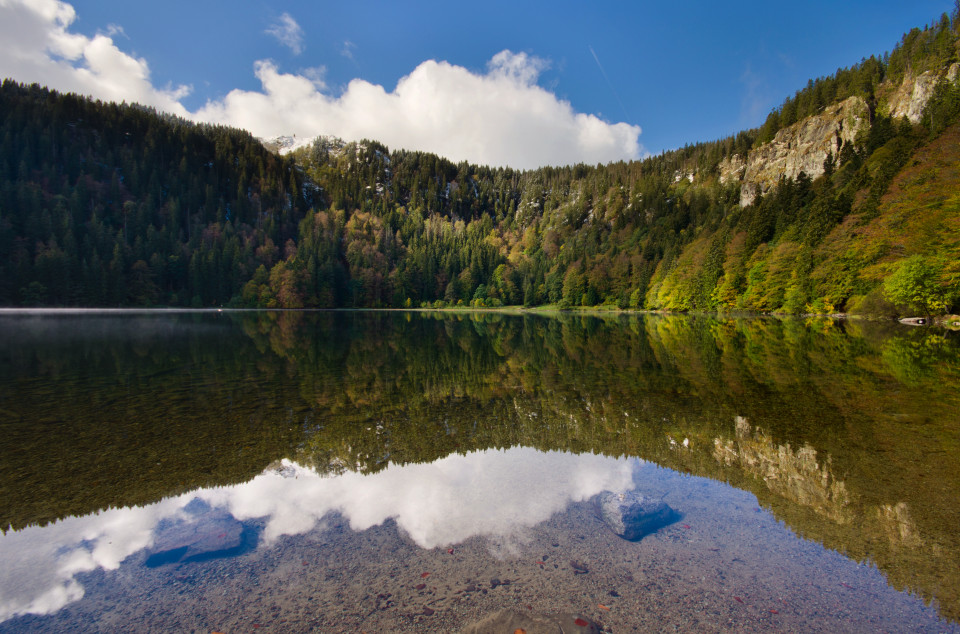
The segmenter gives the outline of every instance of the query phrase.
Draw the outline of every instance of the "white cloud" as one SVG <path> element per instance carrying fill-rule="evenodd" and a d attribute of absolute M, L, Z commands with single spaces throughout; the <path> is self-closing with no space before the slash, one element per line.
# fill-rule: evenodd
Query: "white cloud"
<path fill-rule="evenodd" d="M 3 43 L 3 51 L 0 55 L 0 76 L 27 83 L 39 83 L 64 92 L 74 92 L 104 100 L 136 102 L 186 117 L 188 113 L 179 101 L 191 91 L 187 86 L 159 90 L 151 83 L 147 62 L 124 53 L 115 46 L 112 36 L 123 30 L 112 24 L 107 31 L 91 38 L 70 32 L 69 28 L 77 16 L 71 5 L 55 0 L 0 0 L 0 39 Z"/>
<path fill-rule="evenodd" d="M 588 164 L 639 158 L 643 153 L 639 126 L 605 121 L 593 115 L 576 112 L 570 104 L 536 83 L 548 62 L 528 54 L 502 51 L 492 58 L 484 71 L 474 71 L 442 61 L 428 60 L 400 79 L 392 91 L 360 79 L 353 79 L 339 95 L 330 94 L 323 65 L 287 74 L 269 59 L 255 62 L 254 71 L 261 84 L 260 90 L 234 90 L 191 113 L 180 102 L 191 90 L 186 86 L 158 88 L 151 83 L 148 62 L 121 51 L 111 38 L 124 32 L 114 24 L 92 38 L 69 31 L 77 16 L 71 5 L 55 0 L 0 0 L 0 36 L 4 49 L 0 57 L 0 76 L 27 83 L 37 82 L 63 92 L 76 92 L 104 100 L 136 102 L 192 119 L 241 127 L 264 139 L 287 134 L 307 139 L 321 134 L 338 136 L 348 140 L 377 139 L 391 147 L 433 152 L 455 161 L 524 168 L 584 162 Z M 286 12 L 268 31 L 296 53 L 302 51 L 302 30 Z M 345 42 L 344 51 L 354 50 Z"/>
<path fill-rule="evenodd" d="M 108 24 L 105 34 L 109 37 L 111 37 L 118 34 L 129 40 L 130 38 L 126 34 L 122 26 L 111 23 L 112 24 Z"/>
<path fill-rule="evenodd" d="M 354 60 L 354 50 L 356 50 L 356 44 L 348 40 L 345 40 L 341 49 L 341 55 L 351 60 Z"/>
<path fill-rule="evenodd" d="M 258 91 L 233 90 L 221 100 L 211 101 L 193 115 L 198 119 L 244 128 L 264 138 L 292 134 L 305 139 L 321 134 L 335 135 L 352 141 L 371 137 L 395 148 L 430 151 L 455 161 L 466 160 L 474 163 L 525 168 L 582 162 L 593 163 L 639 158 L 642 148 L 638 141 L 640 127 L 623 123 L 611 124 L 595 116 L 575 112 L 570 104 L 535 83 L 547 63 L 538 58 L 505 50 L 493 57 L 483 75 L 449 63 L 430 60 L 422 63 L 388 92 L 381 86 L 358 79 L 351 81 L 339 97 L 328 95 L 304 75 L 283 73 L 272 61 L 262 60 L 255 64 L 255 74 L 263 87 Z"/>
<path fill-rule="evenodd" d="M 304 34 L 302 29 L 290 14 L 285 12 L 278 19 L 275 23 L 265 30 L 266 33 L 276 38 L 280 43 L 288 48 L 296 55 L 300 55 L 304 51 L 303 40 Z"/>
<path fill-rule="evenodd" d="M 489 76 L 502 80 L 511 80 L 519 85 L 530 86 L 534 85 L 540 74 L 549 68 L 549 62 L 540 58 L 522 53 L 515 54 L 508 50 L 504 50 L 494 56 L 487 64 Z"/>
<path fill-rule="evenodd" d="M 309 79 L 317 91 L 321 91 L 326 90 L 327 86 L 325 81 L 326 75 L 326 66 L 317 66 L 300 70 L 300 74 Z"/>

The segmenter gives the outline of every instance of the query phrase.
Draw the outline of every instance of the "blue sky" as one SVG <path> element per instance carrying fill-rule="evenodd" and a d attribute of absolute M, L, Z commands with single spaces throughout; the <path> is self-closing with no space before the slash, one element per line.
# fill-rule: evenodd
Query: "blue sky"
<path fill-rule="evenodd" d="M 472 3 L 171 1 L 150 3 L 110 0 L 0 0 L 0 35 L 6 43 L 0 54 L 0 75 L 103 98 L 145 102 L 185 116 L 242 126 L 261 136 L 296 133 L 300 139 L 317 133 L 376 136 L 389 145 L 436 151 L 457 160 L 530 167 L 545 163 L 598 162 L 635 157 L 725 136 L 761 124 L 768 112 L 810 79 L 891 49 L 907 29 L 926 24 L 952 8 L 952 0 L 781 3 L 768 1 L 727 4 L 711 2 L 496 2 Z M 38 46 L 44 28 L 54 33 L 46 46 Z"/>

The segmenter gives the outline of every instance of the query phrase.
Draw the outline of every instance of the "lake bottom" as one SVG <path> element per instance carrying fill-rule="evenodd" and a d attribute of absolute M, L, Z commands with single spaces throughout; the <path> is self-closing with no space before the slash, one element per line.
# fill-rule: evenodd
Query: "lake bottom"
<path fill-rule="evenodd" d="M 0 632 L 123 631 L 236 632 L 244 631 L 319 632 L 457 631 L 499 610 L 567 614 L 609 632 L 651 631 L 958 632 L 958 625 L 940 619 L 934 606 L 889 586 L 880 570 L 798 537 L 759 505 L 754 495 L 708 479 L 684 475 L 647 463 L 637 464 L 632 481 L 643 494 L 663 499 L 680 514 L 678 521 L 634 543 L 618 537 L 603 523 L 592 501 L 580 501 L 532 526 L 519 525 L 505 533 L 473 536 L 458 543 L 428 549 L 418 546 L 393 519 L 356 532 L 342 514 L 329 513 L 309 532 L 278 537 L 269 544 L 262 542 L 265 519 L 244 520 L 244 532 L 260 544 L 206 559 L 164 563 L 142 551 L 127 557 L 115 571 L 96 570 L 76 577 L 85 589 L 83 598 L 48 616 L 21 616 L 0 624 Z"/>

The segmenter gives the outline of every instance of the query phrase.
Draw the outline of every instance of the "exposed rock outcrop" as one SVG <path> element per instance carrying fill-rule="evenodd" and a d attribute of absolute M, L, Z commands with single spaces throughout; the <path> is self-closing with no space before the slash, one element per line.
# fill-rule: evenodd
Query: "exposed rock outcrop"
<path fill-rule="evenodd" d="M 742 181 L 746 165 L 746 161 L 742 155 L 737 154 L 726 158 L 721 161 L 719 165 L 719 179 L 722 185 L 732 181 Z"/>
<path fill-rule="evenodd" d="M 885 114 L 896 119 L 906 116 L 913 124 L 919 122 L 921 118 L 923 109 L 933 92 L 939 76 L 931 71 L 927 71 L 916 77 L 907 77 L 892 95 L 886 105 Z"/>
<path fill-rule="evenodd" d="M 741 207 L 753 203 L 758 193 L 767 193 L 781 178 L 794 179 L 802 172 L 814 179 L 822 174 L 824 161 L 830 152 L 837 156 L 842 143 L 852 142 L 860 131 L 870 125 L 870 112 L 867 104 L 861 97 L 852 97 L 826 108 L 822 112 L 779 130 L 772 141 L 751 150 L 746 157 L 738 155 L 723 160 L 719 165 L 720 183 L 741 181 Z M 945 71 L 928 71 L 915 76 L 908 75 L 897 87 L 879 91 L 878 112 L 896 118 L 905 117 L 914 123 L 919 122 L 925 107 L 940 80 L 956 81 L 960 72 L 960 63 L 955 63 Z"/>
<path fill-rule="evenodd" d="M 928 71 L 916 76 L 908 75 L 896 90 L 881 104 L 880 112 L 897 119 L 905 116 L 913 123 L 918 123 L 922 116 L 923 110 L 932 95 L 938 82 L 944 78 L 948 81 L 955 81 L 960 70 L 960 63 L 953 63 L 945 73 L 941 72 Z"/>
<path fill-rule="evenodd" d="M 802 171 L 812 178 L 822 175 L 824 161 L 830 153 L 837 155 L 843 143 L 852 143 L 858 132 L 865 126 L 869 125 L 870 118 L 868 104 L 860 97 L 852 97 L 828 107 L 820 114 L 805 119 L 780 130 L 772 141 L 750 151 L 744 165 L 741 192 L 741 207 L 753 203 L 758 192 L 765 193 L 778 183 L 781 178 L 795 179 Z M 735 162 L 727 162 L 726 169 L 732 173 Z M 721 175 L 725 168 L 721 164 Z"/>

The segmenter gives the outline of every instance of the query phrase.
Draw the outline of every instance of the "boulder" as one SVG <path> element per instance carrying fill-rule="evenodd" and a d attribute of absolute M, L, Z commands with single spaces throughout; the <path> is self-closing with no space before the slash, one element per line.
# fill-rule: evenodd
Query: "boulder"
<path fill-rule="evenodd" d="M 914 326 L 920 326 L 927 325 L 927 319 L 923 317 L 911 317 L 909 318 L 902 318 L 898 321 L 902 324 Z"/>
<path fill-rule="evenodd" d="M 209 507 L 205 502 L 195 499 L 184 509 L 186 517 L 170 518 L 161 521 L 156 528 L 153 546 L 148 549 L 146 563 L 147 567 L 157 567 L 165 564 L 196 561 L 232 556 L 244 550 L 244 526 L 226 511 Z"/>
<path fill-rule="evenodd" d="M 597 502 L 603 521 L 619 536 L 630 541 L 638 541 L 645 536 L 673 523 L 680 519 L 680 515 L 660 499 L 645 496 L 634 490 L 623 493 L 615 493 L 608 491 L 601 493 Z"/>

